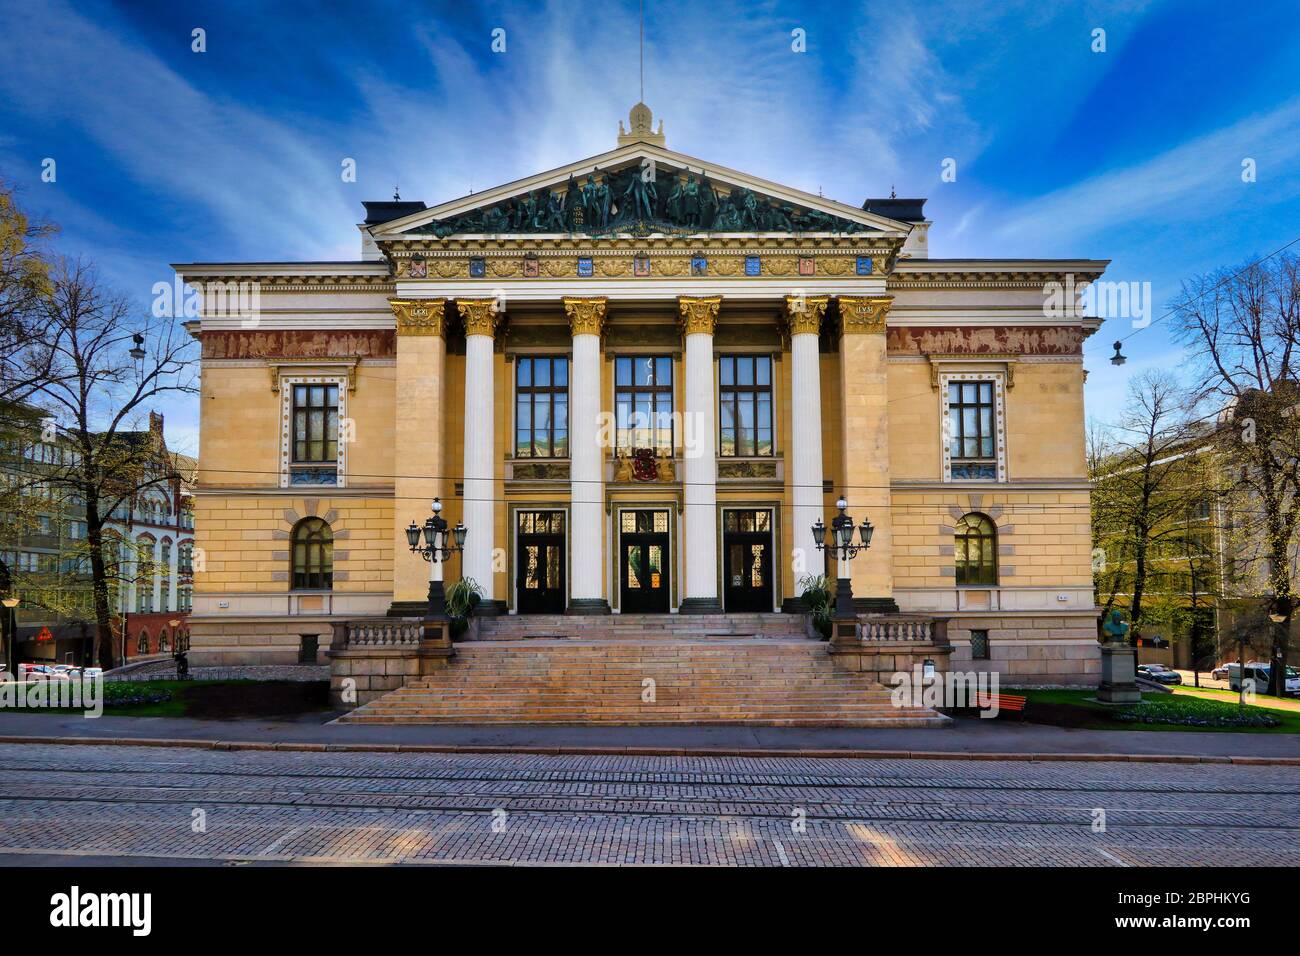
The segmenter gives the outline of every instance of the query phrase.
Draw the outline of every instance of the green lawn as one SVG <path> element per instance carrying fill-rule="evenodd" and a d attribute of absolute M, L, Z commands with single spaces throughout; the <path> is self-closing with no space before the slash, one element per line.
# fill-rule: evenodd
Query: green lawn
<path fill-rule="evenodd" d="M 1277 726 L 1221 726 L 1163 721 L 1120 720 L 1118 714 L 1129 712 L 1179 720 L 1207 720 L 1239 713 L 1239 705 L 1225 691 L 1223 699 L 1195 694 L 1175 694 L 1144 693 L 1142 704 L 1129 707 L 1103 704 L 1095 700 L 1096 690 L 1079 690 L 1007 688 L 1001 692 L 1029 698 L 1024 718 L 1030 722 L 1089 729 L 1300 734 L 1300 713 L 1289 702 L 1257 697 L 1255 705 L 1246 709 L 1247 713 L 1268 715 L 1278 721 Z M 998 719 L 1017 720 L 1013 714 Z"/>
<path fill-rule="evenodd" d="M 104 715 L 110 716 L 155 717 L 189 717 L 222 719 L 284 715 L 328 710 L 324 682 L 233 680 L 203 680 L 105 681 Z M 82 711 L 51 708 L 23 708 L 16 712 L 64 714 Z"/>

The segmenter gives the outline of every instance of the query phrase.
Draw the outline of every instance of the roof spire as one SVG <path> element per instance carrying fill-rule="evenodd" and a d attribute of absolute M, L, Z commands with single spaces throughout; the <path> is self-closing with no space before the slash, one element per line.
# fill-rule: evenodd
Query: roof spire
<path fill-rule="evenodd" d="M 395 184 L 395 188 L 393 197 L 393 201 L 400 201 L 400 193 L 399 186 Z"/>
<path fill-rule="evenodd" d="M 629 128 L 625 129 L 620 119 L 619 126 L 618 145 L 622 146 L 637 142 L 644 142 L 663 147 L 665 143 L 662 119 L 656 132 L 653 126 L 653 114 L 644 101 L 644 0 L 639 3 L 639 78 L 640 100 L 632 108 L 629 114 Z"/>

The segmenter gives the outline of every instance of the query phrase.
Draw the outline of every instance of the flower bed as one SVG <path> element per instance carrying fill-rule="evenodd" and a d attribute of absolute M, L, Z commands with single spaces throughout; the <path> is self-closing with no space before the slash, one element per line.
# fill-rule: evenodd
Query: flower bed
<path fill-rule="evenodd" d="M 1147 701 L 1115 714 L 1115 718 L 1121 721 L 1154 724 L 1171 724 L 1185 726 L 1263 728 L 1280 726 L 1281 721 L 1260 707 L 1243 707 L 1225 702 L 1184 697 L 1177 697 L 1155 701 Z"/>

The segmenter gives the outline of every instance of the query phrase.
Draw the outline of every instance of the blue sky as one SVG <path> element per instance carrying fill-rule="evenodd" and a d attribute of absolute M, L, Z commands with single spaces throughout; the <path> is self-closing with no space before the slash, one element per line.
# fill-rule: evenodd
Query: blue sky
<path fill-rule="evenodd" d="M 1300 27 L 1288 2 L 901 3 L 647 2 L 645 99 L 664 123 L 669 148 L 851 203 L 890 194 L 928 197 L 931 256 L 1109 257 L 1110 279 L 1151 283 L 1157 317 L 1186 277 L 1265 254 L 1300 235 Z M 62 224 L 61 250 L 89 255 L 145 315 L 154 282 L 171 280 L 171 261 L 353 259 L 362 200 L 388 198 L 398 183 L 403 197 L 437 203 L 606 150 L 637 94 L 637 3 L 605 2 L 127 3 L 0 0 L 0 176 L 17 185 L 27 207 Z M 1147 367 L 1177 367 L 1180 357 L 1160 323 L 1126 341 L 1127 366 L 1109 365 L 1110 342 L 1133 331 L 1130 320 L 1115 318 L 1087 344 L 1089 414 L 1107 420 L 1119 412 L 1127 379 Z M 197 401 L 167 406 L 169 439 L 183 450 L 197 450 Z M 191 52 L 191 30 L 205 29 L 207 52 Z M 341 181 L 342 159 L 356 159 L 357 182 Z M 40 181 L 45 158 L 57 161 L 57 182 Z M 956 182 L 941 181 L 942 162 L 956 159 Z M 1257 181 L 1241 181 L 1245 157 L 1256 161 Z M 806 53 L 791 50 L 795 29 L 806 31 Z M 496 28 L 505 29 L 505 53 L 490 48 Z M 1095 29 L 1105 29 L 1105 52 L 1092 52 Z"/>

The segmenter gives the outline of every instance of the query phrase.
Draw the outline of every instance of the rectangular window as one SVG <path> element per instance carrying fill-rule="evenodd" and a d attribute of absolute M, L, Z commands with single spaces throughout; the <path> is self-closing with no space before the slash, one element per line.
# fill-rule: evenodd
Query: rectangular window
<path fill-rule="evenodd" d="M 673 390 L 672 386 L 673 364 L 670 356 L 624 356 L 615 359 L 615 377 L 616 444 L 619 449 L 651 448 L 658 452 L 671 454 L 674 442 L 673 425 Z"/>
<path fill-rule="evenodd" d="M 568 359 L 564 357 L 521 357 L 516 360 L 515 456 L 521 458 L 568 458 Z"/>
<path fill-rule="evenodd" d="M 335 384 L 293 384 L 292 391 L 291 479 L 293 484 L 336 484 L 338 458 L 339 386 Z"/>
<path fill-rule="evenodd" d="M 985 660 L 989 659 L 989 639 L 987 630 L 972 630 L 970 634 L 971 658 L 975 660 Z"/>
<path fill-rule="evenodd" d="M 962 381 L 948 383 L 948 439 L 951 464 L 951 477 L 955 479 L 998 479 L 995 427 L 995 406 L 994 383 L 990 381 Z"/>
<path fill-rule="evenodd" d="M 773 454 L 773 427 L 772 363 L 770 356 L 724 356 L 719 359 L 719 388 L 720 454 L 724 456 L 769 456 Z"/>

